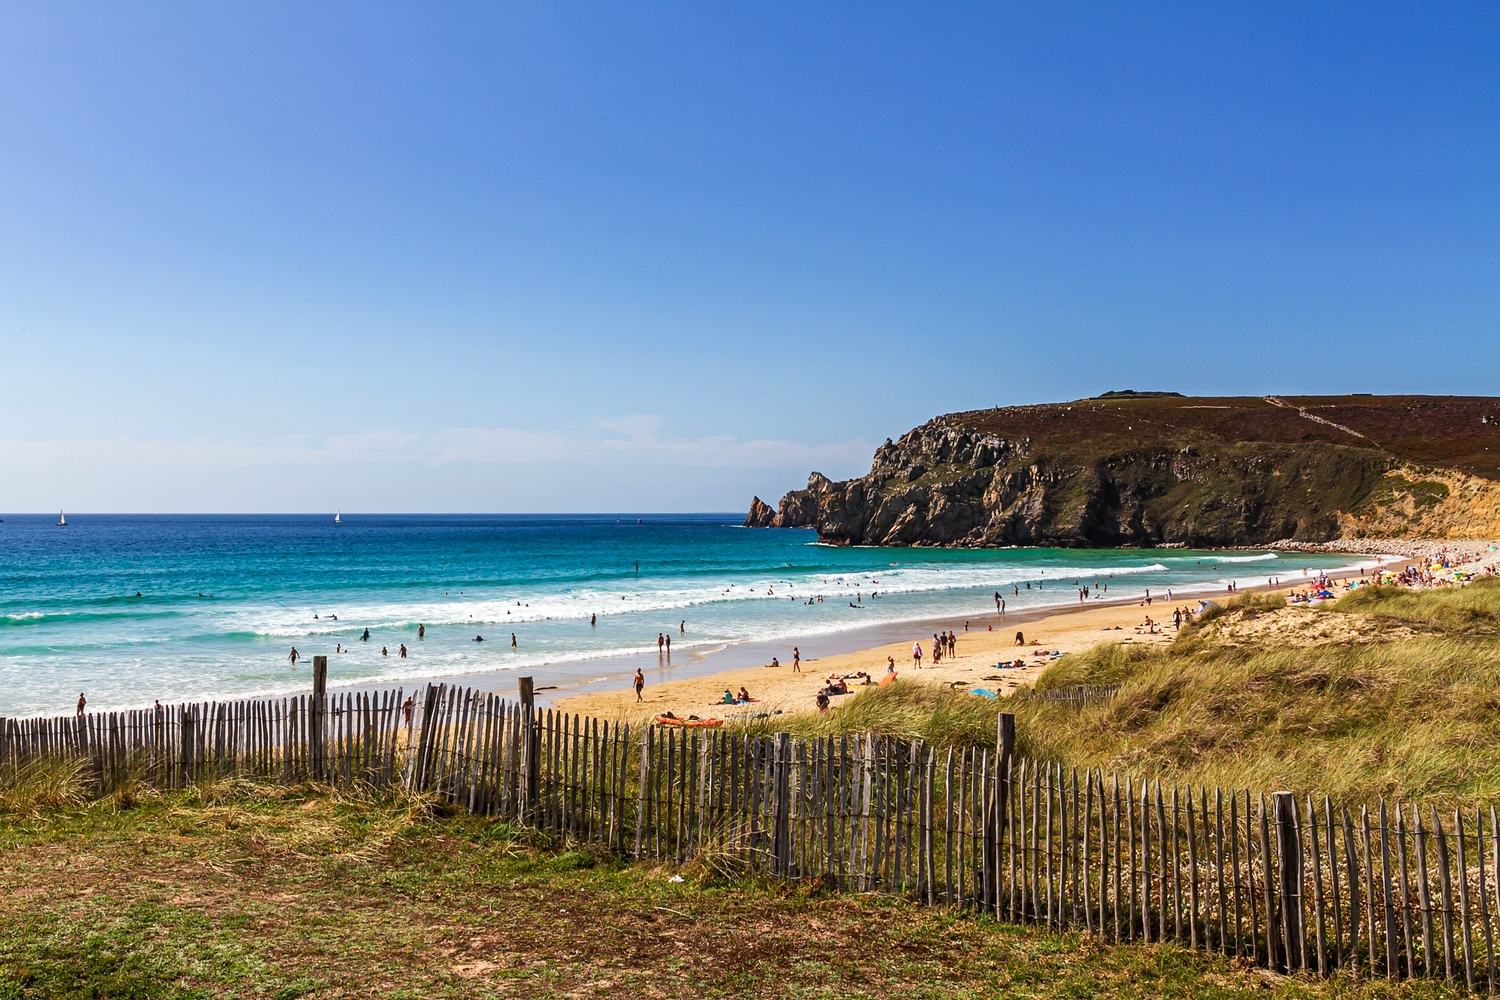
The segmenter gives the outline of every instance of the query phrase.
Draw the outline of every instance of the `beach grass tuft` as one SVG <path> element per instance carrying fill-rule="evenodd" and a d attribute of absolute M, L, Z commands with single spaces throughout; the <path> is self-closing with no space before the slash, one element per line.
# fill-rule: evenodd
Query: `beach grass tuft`
<path fill-rule="evenodd" d="M 58 757 L 42 757 L 14 767 L 0 767 L 0 814 L 15 817 L 29 817 L 45 810 L 56 809 L 79 804 L 85 800 L 85 789 L 82 781 L 83 761 L 74 758 Z"/>

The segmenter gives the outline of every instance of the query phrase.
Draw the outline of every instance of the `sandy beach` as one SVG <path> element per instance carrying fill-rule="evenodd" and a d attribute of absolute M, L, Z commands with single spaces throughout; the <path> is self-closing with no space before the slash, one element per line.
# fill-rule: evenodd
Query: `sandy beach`
<path fill-rule="evenodd" d="M 1134 603 L 1070 608 L 1032 620 L 957 633 L 956 655 L 931 665 L 932 634 L 913 624 L 911 640 L 890 643 L 854 652 L 801 661 L 801 672 L 794 672 L 791 663 L 731 670 L 707 676 L 685 677 L 647 686 L 639 703 L 632 689 L 587 692 L 555 699 L 553 705 L 560 710 L 598 717 L 639 721 L 669 711 L 678 716 L 731 718 L 758 712 L 814 712 L 816 695 L 831 675 L 853 675 L 863 670 L 878 683 L 894 659 L 900 683 L 956 685 L 987 689 L 1005 695 L 1034 681 L 1054 660 L 1051 652 L 1076 653 L 1106 641 L 1134 644 L 1167 644 L 1176 635 L 1170 620 L 1172 605 L 1159 601 L 1149 608 Z M 757 702 L 747 705 L 723 705 L 722 700 L 726 688 L 737 693 L 743 686 Z M 922 642 L 924 658 L 921 670 L 913 666 L 912 641 Z M 1153 635 L 1143 624 L 1148 615 L 1155 621 L 1167 620 Z M 852 694 L 835 698 L 835 702 L 859 696 L 858 681 L 850 680 Z M 1016 631 L 1022 631 L 1026 646 L 1016 646 Z M 1016 659 L 1024 661 L 1023 667 L 1009 666 Z"/>
<path fill-rule="evenodd" d="M 942 626 L 913 624 L 910 638 L 852 652 L 802 660 L 800 672 L 794 672 L 790 663 L 734 669 L 704 676 L 673 678 L 647 685 L 640 702 L 625 681 L 618 689 L 589 691 L 555 698 L 551 704 L 558 709 L 596 717 L 640 721 L 667 712 L 683 717 L 734 719 L 762 712 L 816 712 L 816 695 L 831 676 L 849 676 L 863 671 L 878 683 L 893 659 L 898 675 L 896 682 L 983 688 L 1005 696 L 1033 682 L 1056 658 L 1045 653 L 1077 654 L 1105 641 L 1136 645 L 1168 645 L 1177 635 L 1171 621 L 1174 602 L 1158 601 L 1148 607 L 1137 602 L 1065 607 L 1028 620 L 988 625 L 983 629 L 957 632 L 957 653 L 934 667 L 931 663 L 932 631 Z M 1500 554 L 1491 542 L 1402 541 L 1398 543 L 1362 540 L 1341 543 L 1339 551 L 1387 551 L 1386 567 L 1397 570 L 1415 558 L 1426 559 L 1441 551 L 1463 555 L 1475 569 L 1500 563 Z M 743 686 L 755 700 L 752 704 L 726 705 L 721 701 L 726 690 L 737 693 Z M 911 644 L 920 641 L 924 656 L 922 669 L 915 669 Z M 1175 604 L 1196 607 L 1203 594 L 1181 595 Z M 1287 579 L 1277 590 L 1295 589 L 1306 582 L 1300 576 Z M 850 679 L 852 694 L 835 698 L 835 704 L 866 689 Z M 1016 631 L 1024 633 L 1025 647 L 1016 646 Z M 1159 624 L 1154 632 L 1144 625 L 1148 617 Z M 1269 590 L 1265 585 L 1242 589 Z"/>

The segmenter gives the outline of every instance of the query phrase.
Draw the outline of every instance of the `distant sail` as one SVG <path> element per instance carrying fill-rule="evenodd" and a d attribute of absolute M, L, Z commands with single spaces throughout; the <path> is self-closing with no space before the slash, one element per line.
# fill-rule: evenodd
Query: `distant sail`
<path fill-rule="evenodd" d="M 60 517 L 58 523 L 57 521 L 58 526 L 67 526 L 66 518 L 61 510 L 60 512 Z"/>
<path fill-rule="evenodd" d="M 334 520 L 334 524 L 341 524 L 341 511 L 336 513 Z"/>

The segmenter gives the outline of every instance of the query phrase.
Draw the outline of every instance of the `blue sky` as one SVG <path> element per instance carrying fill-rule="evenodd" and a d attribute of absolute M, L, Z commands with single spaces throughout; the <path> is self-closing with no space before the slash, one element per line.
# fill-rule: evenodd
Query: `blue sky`
<path fill-rule="evenodd" d="M 1078 397 L 1125 386 L 1197 393 L 1494 392 L 1500 345 L 1500 8 L 1492 4 L 722 5 L 45 4 L 0 4 L 0 510 L 140 511 L 737 510 L 802 483 L 811 468 L 839 478 L 864 472 L 875 444 L 943 411 Z"/>

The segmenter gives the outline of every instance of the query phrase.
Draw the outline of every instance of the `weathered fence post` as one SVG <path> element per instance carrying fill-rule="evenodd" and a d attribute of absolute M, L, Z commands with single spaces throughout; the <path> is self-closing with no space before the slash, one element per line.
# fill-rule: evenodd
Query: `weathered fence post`
<path fill-rule="evenodd" d="M 194 781 L 196 776 L 193 764 L 194 734 L 193 717 L 188 706 L 184 705 L 181 709 L 180 724 L 180 746 L 179 764 L 181 775 L 181 786 L 185 787 Z"/>
<path fill-rule="evenodd" d="M 523 819 L 531 823 L 540 798 L 540 721 L 535 713 L 534 682 L 532 676 L 518 678 L 519 697 L 522 710 Z"/>
<path fill-rule="evenodd" d="M 1290 792 L 1277 792 L 1272 795 L 1276 832 L 1282 942 L 1283 971 L 1295 970 L 1300 964 L 1303 940 L 1303 916 L 1302 893 L 1303 888 L 1302 853 L 1297 821 L 1295 796 Z"/>
<path fill-rule="evenodd" d="M 327 656 L 313 656 L 313 694 L 309 716 L 309 753 L 310 777 L 315 780 L 321 780 L 325 775 L 324 759 L 325 749 Z"/>
<path fill-rule="evenodd" d="M 998 917 L 1001 894 L 1001 843 L 1006 826 L 1008 805 L 1011 797 L 1010 773 L 1015 747 L 1015 716 L 1010 713 L 999 713 L 997 720 L 997 735 L 993 788 L 986 790 L 985 809 L 985 829 L 982 845 L 981 907 L 992 911 Z"/>
<path fill-rule="evenodd" d="M 772 782 L 772 835 L 771 840 L 773 873 L 783 877 L 793 875 L 791 862 L 790 779 L 792 749 L 790 734 L 780 733 L 775 737 Z"/>

